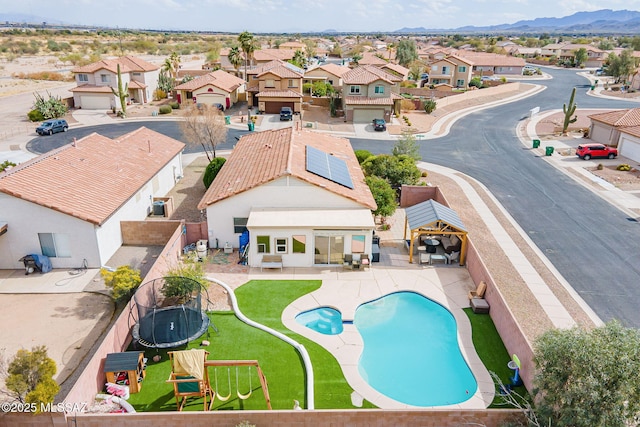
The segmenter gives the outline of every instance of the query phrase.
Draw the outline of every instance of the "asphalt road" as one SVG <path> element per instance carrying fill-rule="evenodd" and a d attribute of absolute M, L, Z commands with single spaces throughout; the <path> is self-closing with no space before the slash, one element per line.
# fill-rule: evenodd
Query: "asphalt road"
<path fill-rule="evenodd" d="M 637 242 L 640 242 L 640 223 L 631 221 L 619 210 L 572 180 L 521 144 L 515 133 L 518 122 L 527 117 L 529 110 L 539 106 L 541 110 L 558 109 L 569 99 L 572 87 L 578 87 L 576 99 L 579 108 L 629 108 L 639 106 L 635 103 L 587 96 L 588 82 L 573 70 L 549 70 L 555 79 L 537 81 L 548 89 L 523 100 L 474 113 L 463 118 L 454 124 L 449 135 L 438 139 L 420 141 L 422 160 L 462 171 L 483 183 L 489 189 L 570 284 L 603 320 L 618 319 L 628 326 L 640 327 L 640 253 Z M 134 122 L 73 129 L 66 133 L 36 138 L 26 145 L 31 152 L 42 153 L 94 132 L 113 138 L 135 129 L 142 124 Z M 393 145 L 379 140 L 356 139 L 351 139 L 354 149 L 367 149 L 374 153 L 389 152 Z M 149 128 L 177 139 L 182 137 L 176 121 L 154 121 L 143 124 Z M 217 149 L 231 149 L 239 136 L 247 131 L 230 130 L 227 142 Z M 200 147 L 189 147 L 185 152 L 198 152 Z"/>

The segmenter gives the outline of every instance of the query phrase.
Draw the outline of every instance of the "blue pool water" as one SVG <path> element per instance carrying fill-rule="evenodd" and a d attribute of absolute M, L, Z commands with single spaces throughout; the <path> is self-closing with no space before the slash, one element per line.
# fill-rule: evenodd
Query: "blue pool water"
<path fill-rule="evenodd" d="M 320 333 L 327 335 L 340 334 L 343 330 L 343 325 L 341 312 L 335 309 L 328 307 L 320 307 L 298 314 L 295 319 L 298 323 Z"/>
<path fill-rule="evenodd" d="M 365 344 L 358 366 L 360 375 L 377 391 L 397 401 L 415 406 L 439 406 L 459 403 L 468 400 L 477 391 L 477 383 L 458 346 L 456 322 L 452 314 L 442 306 L 427 298 L 412 292 L 398 292 L 362 305 L 356 310 L 354 322 Z"/>

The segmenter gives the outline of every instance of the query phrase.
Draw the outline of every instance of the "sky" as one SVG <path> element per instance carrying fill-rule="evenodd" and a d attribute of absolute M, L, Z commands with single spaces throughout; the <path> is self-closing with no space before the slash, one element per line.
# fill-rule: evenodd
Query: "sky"
<path fill-rule="evenodd" d="M 264 0 L 12 0 L 0 0 L 0 15 L 21 14 L 35 16 L 43 21 L 137 29 L 158 29 L 233 32 L 249 31 L 253 33 L 270 32 L 298 33 L 323 31 L 331 29 L 341 32 L 388 32 L 403 28 L 452 29 L 468 25 L 483 26 L 514 23 L 518 21 L 547 17 L 563 17 L 578 12 L 604 9 L 640 11 L 640 0 L 493 0 Z"/>

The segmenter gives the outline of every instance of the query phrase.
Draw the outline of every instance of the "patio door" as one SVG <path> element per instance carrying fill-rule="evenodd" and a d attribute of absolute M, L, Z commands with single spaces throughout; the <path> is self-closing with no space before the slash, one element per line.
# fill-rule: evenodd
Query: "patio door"
<path fill-rule="evenodd" d="M 314 244 L 314 264 L 321 265 L 342 264 L 344 257 L 344 235 L 316 234 Z"/>

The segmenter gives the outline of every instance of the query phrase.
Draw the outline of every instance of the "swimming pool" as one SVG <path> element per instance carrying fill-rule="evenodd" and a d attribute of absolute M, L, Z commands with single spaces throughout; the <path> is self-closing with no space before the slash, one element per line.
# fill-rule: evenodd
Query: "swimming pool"
<path fill-rule="evenodd" d="M 333 335 L 343 333 L 343 325 L 341 312 L 331 307 L 319 307 L 314 309 L 300 313 L 295 317 L 296 322 L 317 332 L 327 335 Z"/>
<path fill-rule="evenodd" d="M 358 371 L 368 384 L 381 393 L 400 402 L 415 406 L 441 406 L 464 402 L 473 396 L 477 389 L 477 382 L 461 353 L 457 339 L 457 326 L 453 315 L 441 305 L 419 294 L 412 292 L 397 292 L 359 306 L 355 313 L 354 323 L 364 342 L 364 348 L 358 364 Z"/>

